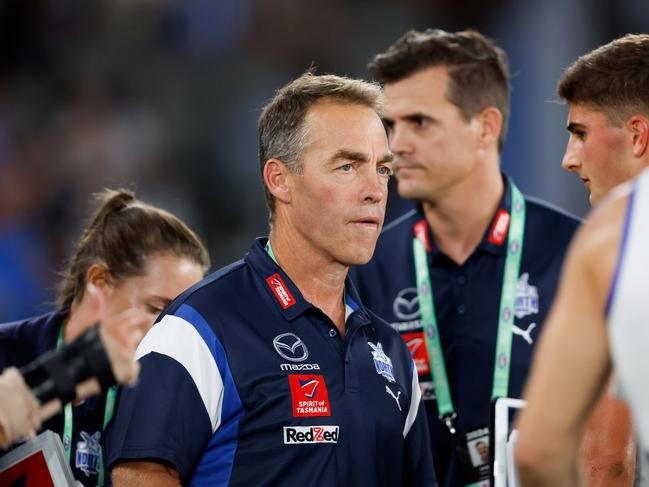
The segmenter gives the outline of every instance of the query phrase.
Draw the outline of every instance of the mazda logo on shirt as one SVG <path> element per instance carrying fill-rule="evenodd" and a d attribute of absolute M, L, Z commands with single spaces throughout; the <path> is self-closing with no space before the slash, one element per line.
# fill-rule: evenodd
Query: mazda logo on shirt
<path fill-rule="evenodd" d="M 416 287 L 402 289 L 397 295 L 393 304 L 393 310 L 396 317 L 401 320 L 413 320 L 420 317 L 419 301 Z"/>
<path fill-rule="evenodd" d="M 296 335 L 292 333 L 285 333 L 275 337 L 273 341 L 274 348 L 281 357 L 289 361 L 296 362 L 300 362 L 306 360 L 309 354 L 306 346 L 302 340 Z"/>

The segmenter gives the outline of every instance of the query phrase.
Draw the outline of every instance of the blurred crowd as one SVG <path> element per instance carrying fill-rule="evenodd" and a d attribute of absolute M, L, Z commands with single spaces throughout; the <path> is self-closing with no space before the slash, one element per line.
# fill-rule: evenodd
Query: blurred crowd
<path fill-rule="evenodd" d="M 49 0 L 1 0 L 0 5 L 0 321 L 19 319 L 51 308 L 58 275 L 89 213 L 91 194 L 107 187 L 134 188 L 143 199 L 174 211 L 206 239 L 216 267 L 242 254 L 252 237 L 266 233 L 267 227 L 257 156 L 256 120 L 261 108 L 277 88 L 313 64 L 321 71 L 367 78 L 366 61 L 409 28 L 441 27 L 448 30 L 475 27 L 498 41 L 510 55 L 513 88 L 510 140 L 504 154 L 504 169 L 515 177 L 525 192 L 546 198 L 580 215 L 588 208 L 584 191 L 576 191 L 577 180 L 561 172 L 560 162 L 565 142 L 565 110 L 553 104 L 556 79 L 570 59 L 625 32 L 648 31 L 649 13 L 641 0 L 513 1 L 380 0 L 308 2 L 296 0 Z M 388 219 L 406 204 L 391 195 Z"/>

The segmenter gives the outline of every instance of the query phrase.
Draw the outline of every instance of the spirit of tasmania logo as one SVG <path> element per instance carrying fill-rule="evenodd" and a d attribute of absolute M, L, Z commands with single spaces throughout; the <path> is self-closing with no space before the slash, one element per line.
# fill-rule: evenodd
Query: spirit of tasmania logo
<path fill-rule="evenodd" d="M 419 375 L 425 375 L 430 374 L 430 367 L 429 358 L 423 331 L 416 331 L 418 332 L 404 333 L 401 335 L 411 353 Z"/>
<path fill-rule="evenodd" d="M 288 374 L 292 400 L 293 417 L 331 416 L 331 412 L 327 389 L 323 375 L 314 375 Z"/>
<path fill-rule="evenodd" d="M 288 289 L 284 283 L 280 275 L 276 273 L 266 279 L 267 283 L 275 295 L 277 299 L 281 305 L 283 309 L 287 309 L 296 303 L 295 299 L 293 297 Z"/>

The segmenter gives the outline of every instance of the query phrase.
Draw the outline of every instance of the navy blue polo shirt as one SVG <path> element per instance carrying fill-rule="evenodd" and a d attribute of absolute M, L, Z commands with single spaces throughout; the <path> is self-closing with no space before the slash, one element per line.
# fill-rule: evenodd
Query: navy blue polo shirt
<path fill-rule="evenodd" d="M 396 332 L 361 305 L 355 289 L 347 282 L 346 338 L 341 339 L 333 323 L 323 312 L 305 300 L 299 290 L 263 249 L 267 239 L 258 239 L 244 259 L 214 273 L 176 299 L 147 334 L 137 350 L 142 369 L 136 387 L 122 390 L 114 420 L 107 430 L 107 460 L 110 466 L 125 460 L 158 461 L 171 464 L 179 471 L 184 484 L 219 486 L 337 485 L 416 486 L 435 485 L 426 420 L 415 367 L 409 351 Z"/>
<path fill-rule="evenodd" d="M 10 323 L 0 324 L 0 371 L 11 366 L 19 368 L 30 363 L 46 352 L 55 349 L 60 330 L 68 311 L 66 309 L 40 316 Z M 102 453 L 101 444 L 106 396 L 104 394 L 88 398 L 80 404 L 72 408 L 73 414 L 70 465 L 75 478 L 86 487 L 96 486 L 98 481 L 98 463 Z M 51 430 L 62 436 L 64 427 L 64 414 L 60 412 L 42 425 L 41 431 Z"/>
<path fill-rule="evenodd" d="M 57 338 L 64 320 L 66 312 L 59 311 L 23 320 L 0 324 L 0 371 L 11 366 L 19 368 L 28 364 L 43 354 L 56 348 Z"/>
<path fill-rule="evenodd" d="M 455 423 L 460 435 L 489 425 L 499 307 L 506 252 L 507 220 L 511 204 L 511 192 L 505 176 L 505 191 L 499 206 L 478 247 L 462 265 L 458 265 L 436 248 L 429 228 L 429 270 L 440 337 L 452 399 L 458 416 Z M 462 486 L 455 450 L 455 441 L 439 418 L 425 341 L 421 327 L 412 244 L 414 225 L 425 219 L 420 205 L 385 227 L 378 241 L 374 257 L 368 264 L 352 269 L 350 275 L 365 305 L 387 321 L 402 335 L 415 359 L 429 422 L 432 448 L 438 482 L 443 486 Z M 520 397 L 531 364 L 532 352 L 553 299 L 567 246 L 579 223 L 578 219 L 535 199 L 526 197 L 526 217 L 522 259 L 516 293 L 514 331 L 508 397 Z"/>

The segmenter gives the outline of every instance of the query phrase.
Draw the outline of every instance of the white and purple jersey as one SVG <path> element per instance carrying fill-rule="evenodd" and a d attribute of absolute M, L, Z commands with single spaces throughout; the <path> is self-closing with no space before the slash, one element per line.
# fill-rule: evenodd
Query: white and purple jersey
<path fill-rule="evenodd" d="M 649 269 L 649 171 L 645 170 L 633 183 L 633 188 L 628 200 L 626 217 L 621 240 L 617 264 L 607 305 L 609 337 L 616 385 L 622 398 L 628 403 L 632 412 L 634 425 L 644 454 L 642 458 L 643 462 L 648 462 L 649 434 L 649 376 L 647 372 L 649 364 L 649 312 L 645 303 L 647 296 L 647 276 Z"/>

